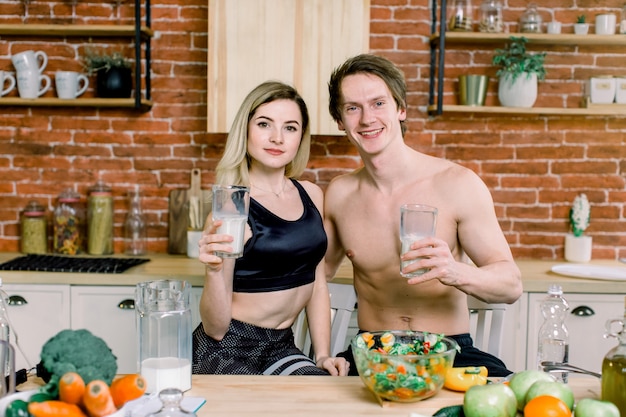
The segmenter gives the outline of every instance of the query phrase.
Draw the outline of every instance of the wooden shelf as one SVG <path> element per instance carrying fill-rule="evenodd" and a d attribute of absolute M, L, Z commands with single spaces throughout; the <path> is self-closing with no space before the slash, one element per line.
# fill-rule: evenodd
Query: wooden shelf
<path fill-rule="evenodd" d="M 100 37 L 135 37 L 135 25 L 74 25 L 52 24 L 0 24 L 0 35 L 23 36 L 77 36 Z M 143 25 L 140 30 L 141 36 L 144 40 L 153 36 L 153 30 Z"/>
<path fill-rule="evenodd" d="M 487 115 L 497 115 L 501 114 L 525 116 L 536 116 L 540 115 L 547 116 L 553 115 L 560 116 L 626 116 L 626 105 L 612 104 L 611 105 L 593 106 L 586 108 L 569 108 L 543 107 L 521 108 L 497 106 L 476 106 L 454 105 L 443 105 L 443 113 L 471 113 Z M 437 109 L 436 105 L 429 105 L 428 110 L 429 114 L 435 114 Z"/>
<path fill-rule="evenodd" d="M 524 33 L 492 33 L 470 32 L 445 32 L 445 42 L 457 44 L 484 44 L 505 43 L 512 37 L 524 37 L 528 39 L 529 44 L 548 45 L 567 45 L 576 46 L 580 45 L 591 46 L 618 46 L 622 47 L 626 46 L 626 35 L 604 35 L 548 34 Z M 440 36 L 437 32 L 430 37 L 431 42 L 439 42 Z"/>
<path fill-rule="evenodd" d="M 136 108 L 136 102 L 135 98 L 108 99 L 98 98 L 58 99 L 60 98 L 46 98 L 28 99 L 9 97 L 0 98 L 0 106 L 16 106 L 39 107 L 74 107 L 125 108 Z M 147 110 L 151 108 L 153 104 L 151 100 L 141 99 L 141 110 Z"/>

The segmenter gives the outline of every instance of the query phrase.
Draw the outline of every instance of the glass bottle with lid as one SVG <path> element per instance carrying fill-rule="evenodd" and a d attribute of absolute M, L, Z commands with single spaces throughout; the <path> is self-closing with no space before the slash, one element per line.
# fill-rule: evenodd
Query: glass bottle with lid
<path fill-rule="evenodd" d="M 58 197 L 58 204 L 54 211 L 53 220 L 53 252 L 61 254 L 72 255 L 84 253 L 85 249 L 85 209 L 80 194 L 69 188 L 60 193 Z"/>
<path fill-rule="evenodd" d="M 614 403 L 618 408 L 622 416 L 626 416 L 626 396 L 623 395 L 626 390 L 626 296 L 625 298 L 625 310 L 623 319 L 614 319 L 608 320 L 606 324 L 607 332 L 606 337 L 614 337 L 618 339 L 618 345 L 609 351 L 603 360 L 602 367 L 601 390 L 601 399 L 607 401 Z"/>
<path fill-rule="evenodd" d="M 141 193 L 137 190 L 128 192 L 129 210 L 126 217 L 124 226 L 125 238 L 125 253 L 129 255 L 143 255 L 146 251 L 146 224 L 141 207 Z"/>
<path fill-rule="evenodd" d="M 484 0 L 480 7 L 480 12 L 479 31 L 489 33 L 499 33 L 503 32 L 504 28 L 502 14 L 502 3 L 498 0 Z"/>
<path fill-rule="evenodd" d="M 472 7 L 471 0 L 453 0 L 448 12 L 449 18 L 448 30 L 453 31 L 460 31 L 471 32 L 473 29 Z"/>
<path fill-rule="evenodd" d="M 113 254 L 113 202 L 111 188 L 99 180 L 89 191 L 88 202 L 88 210 L 87 214 L 88 220 L 88 240 L 87 249 L 89 254 L 96 255 Z"/>
<path fill-rule="evenodd" d="M 520 18 L 520 33 L 542 33 L 542 18 L 538 11 L 535 3 L 529 3 L 528 7 L 525 11 Z"/>
<path fill-rule="evenodd" d="M 22 213 L 21 220 L 21 252 L 27 254 L 45 254 L 47 251 L 47 222 L 45 208 L 35 200 L 28 202 Z"/>

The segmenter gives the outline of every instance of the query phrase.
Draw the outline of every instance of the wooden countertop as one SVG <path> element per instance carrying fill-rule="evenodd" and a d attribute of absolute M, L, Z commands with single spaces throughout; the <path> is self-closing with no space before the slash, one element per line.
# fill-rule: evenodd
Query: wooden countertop
<path fill-rule="evenodd" d="M 146 255 L 151 261 L 132 268 L 121 274 L 60 273 L 52 272 L 18 271 L 0 271 L 0 275 L 4 283 L 17 284 L 59 284 L 82 285 L 134 285 L 139 282 L 152 279 L 184 279 L 188 281 L 194 286 L 203 286 L 204 265 L 196 259 L 191 259 L 184 255 L 171 255 L 158 253 Z M 523 260 L 516 261 L 522 273 L 524 290 L 528 292 L 546 292 L 551 282 L 561 285 L 565 293 L 626 293 L 626 281 L 617 281 L 571 278 L 559 275 L 550 271 L 551 267 L 565 261 Z M 339 269 L 333 282 L 352 284 L 352 266 L 346 259 Z M 596 260 L 589 265 L 608 266 L 624 268 L 626 276 L 626 264 L 611 260 Z M 22 255 L 19 253 L 6 253 L 0 253 L 0 263 Z"/>
<path fill-rule="evenodd" d="M 207 402 L 197 412 L 197 417 L 244 417 L 265 416 L 269 417 L 288 416 L 310 417 L 329 416 L 399 416 L 408 417 L 413 413 L 430 416 L 442 407 L 462 404 L 463 394 L 442 389 L 436 396 L 419 402 L 409 403 L 399 403 L 385 402 L 381 406 L 366 388 L 358 377 L 282 376 L 196 375 L 192 375 L 192 389 L 184 395 L 204 397 Z M 600 384 L 597 378 L 571 375 L 569 383 L 574 392 L 576 400 L 583 398 L 600 398 Z"/>

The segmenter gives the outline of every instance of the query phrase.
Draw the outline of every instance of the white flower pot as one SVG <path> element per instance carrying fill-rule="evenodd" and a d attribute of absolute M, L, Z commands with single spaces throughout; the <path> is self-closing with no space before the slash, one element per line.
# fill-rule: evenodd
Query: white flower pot
<path fill-rule="evenodd" d="M 574 26 L 574 30 L 575 34 L 580 35 L 586 35 L 588 32 L 589 28 L 589 24 L 587 23 L 575 23 Z"/>
<path fill-rule="evenodd" d="M 567 234 L 565 237 L 565 244 L 564 248 L 565 252 L 565 259 L 570 262 L 588 262 L 591 260 L 592 246 L 592 237 L 584 235 L 577 237 L 572 234 Z"/>
<path fill-rule="evenodd" d="M 518 107 L 529 108 L 533 106 L 537 98 L 537 74 L 531 73 L 530 75 L 526 74 L 519 75 L 513 82 L 511 74 L 506 74 L 500 77 L 499 82 L 498 97 L 501 105 L 507 107 Z"/>

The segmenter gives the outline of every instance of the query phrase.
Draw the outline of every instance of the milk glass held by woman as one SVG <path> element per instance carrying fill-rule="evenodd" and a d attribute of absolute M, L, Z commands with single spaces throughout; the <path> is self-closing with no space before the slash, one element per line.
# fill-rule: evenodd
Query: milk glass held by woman
<path fill-rule="evenodd" d="M 330 358 L 330 312 L 329 295 L 322 262 L 327 246 L 327 240 L 322 221 L 323 193 L 319 187 L 307 181 L 295 180 L 302 174 L 308 161 L 310 144 L 309 119 L 306 104 L 294 88 L 279 82 L 265 82 L 251 91 L 241 105 L 227 139 L 224 154 L 216 169 L 216 185 L 248 187 L 250 199 L 249 212 L 244 226 L 243 253 L 238 258 L 235 237 L 227 231 L 221 232 L 224 220 L 214 213 L 208 216 L 203 236 L 200 240 L 199 260 L 207 265 L 200 304 L 201 325 L 193 332 L 193 372 L 214 374 L 347 375 L 348 364 L 343 358 Z M 295 346 L 291 327 L 303 308 L 307 313 L 315 360 L 311 359 Z M 231 196 L 224 201 L 236 208 L 241 196 Z"/>

